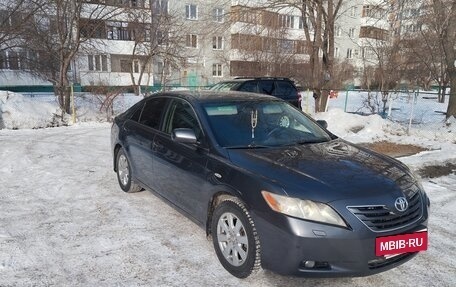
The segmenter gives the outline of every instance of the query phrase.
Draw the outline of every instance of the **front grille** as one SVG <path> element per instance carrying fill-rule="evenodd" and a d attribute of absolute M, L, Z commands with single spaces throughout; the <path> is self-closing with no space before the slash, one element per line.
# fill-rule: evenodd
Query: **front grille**
<path fill-rule="evenodd" d="M 416 252 L 412 253 L 405 253 L 394 256 L 387 258 L 381 258 L 369 261 L 368 264 L 369 269 L 376 269 L 380 268 L 399 262 L 408 258 L 416 254 Z"/>
<path fill-rule="evenodd" d="M 417 221 L 421 218 L 423 210 L 423 203 L 419 192 L 415 192 L 411 197 L 407 199 L 409 203 L 408 209 L 403 213 L 399 213 L 392 211 L 386 206 L 382 205 L 366 206 L 348 206 L 347 209 L 351 212 L 364 224 L 370 229 L 375 232 L 385 232 L 395 230 L 409 225 Z"/>

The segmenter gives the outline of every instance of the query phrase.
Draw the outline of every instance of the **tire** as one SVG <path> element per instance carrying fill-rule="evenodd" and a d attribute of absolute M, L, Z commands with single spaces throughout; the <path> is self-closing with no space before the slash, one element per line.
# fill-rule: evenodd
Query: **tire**
<path fill-rule="evenodd" d="M 211 233 L 215 251 L 220 262 L 227 271 L 236 277 L 241 278 L 247 278 L 252 272 L 257 271 L 260 267 L 260 241 L 252 219 L 246 207 L 238 198 L 231 197 L 223 200 L 215 209 L 212 217 L 211 228 Z"/>
<path fill-rule="evenodd" d="M 124 151 L 121 147 L 117 152 L 116 161 L 116 168 L 117 178 L 120 186 L 123 191 L 128 193 L 132 193 L 141 191 L 141 187 L 133 182 L 132 179 L 132 174 L 130 164 L 127 157 L 126 156 Z"/>

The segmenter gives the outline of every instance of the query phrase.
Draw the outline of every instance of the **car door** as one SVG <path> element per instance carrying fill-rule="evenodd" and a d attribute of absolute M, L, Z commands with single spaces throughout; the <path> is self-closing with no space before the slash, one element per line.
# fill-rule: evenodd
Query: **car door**
<path fill-rule="evenodd" d="M 158 131 L 159 133 L 166 104 L 168 100 L 164 97 L 160 98 L 152 98 L 147 100 L 142 110 L 137 123 L 126 126 L 129 131 L 127 139 L 128 145 L 128 152 L 130 156 L 131 165 L 135 176 L 137 180 L 151 188 L 153 183 L 150 179 L 154 172 L 153 167 L 153 156 L 152 152 L 153 144 L 153 139 Z"/>
<path fill-rule="evenodd" d="M 200 145 L 185 144 L 176 142 L 171 139 L 171 133 L 174 128 L 190 128 L 194 130 L 197 138 L 202 139 L 203 133 L 196 115 L 193 109 L 189 103 L 182 99 L 173 99 L 168 106 L 165 117 L 163 129 L 163 133 L 159 133 L 155 136 L 153 152 L 155 157 L 153 169 L 156 171 L 153 178 L 155 187 L 158 192 L 191 215 L 202 223 L 207 213 L 207 204 L 209 197 L 209 185 L 206 179 L 209 173 L 206 167 L 207 159 L 207 150 Z"/>

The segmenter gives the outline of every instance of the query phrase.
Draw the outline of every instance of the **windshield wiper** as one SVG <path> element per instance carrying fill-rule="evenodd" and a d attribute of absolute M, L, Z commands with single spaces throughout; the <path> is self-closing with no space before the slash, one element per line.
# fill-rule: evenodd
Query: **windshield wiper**
<path fill-rule="evenodd" d="M 253 149 L 266 148 L 270 148 L 270 146 L 260 145 L 258 145 L 253 143 L 248 145 L 243 145 L 231 146 L 225 147 L 228 149 Z"/>
<path fill-rule="evenodd" d="M 313 139 L 309 140 L 305 140 L 297 141 L 296 144 L 301 144 L 299 145 L 305 144 L 320 143 L 330 141 L 327 139 Z"/>

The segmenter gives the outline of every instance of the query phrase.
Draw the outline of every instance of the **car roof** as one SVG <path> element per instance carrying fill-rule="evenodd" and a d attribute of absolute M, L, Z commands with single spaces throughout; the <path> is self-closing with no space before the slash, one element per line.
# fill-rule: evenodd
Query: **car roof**
<path fill-rule="evenodd" d="M 210 90 L 194 91 L 189 91 L 177 91 L 161 92 L 153 94 L 149 97 L 168 96 L 177 97 L 185 99 L 191 102 L 197 102 L 201 103 L 210 102 L 236 101 L 256 101 L 273 100 L 277 100 L 277 98 L 272 96 L 262 94 L 246 92 L 236 91 L 214 91 Z"/>
<path fill-rule="evenodd" d="M 290 78 L 282 77 L 236 77 L 236 78 L 219 82 L 216 84 L 225 83 L 241 83 L 247 81 L 260 80 L 269 80 L 282 81 L 286 81 L 293 82 Z"/>

